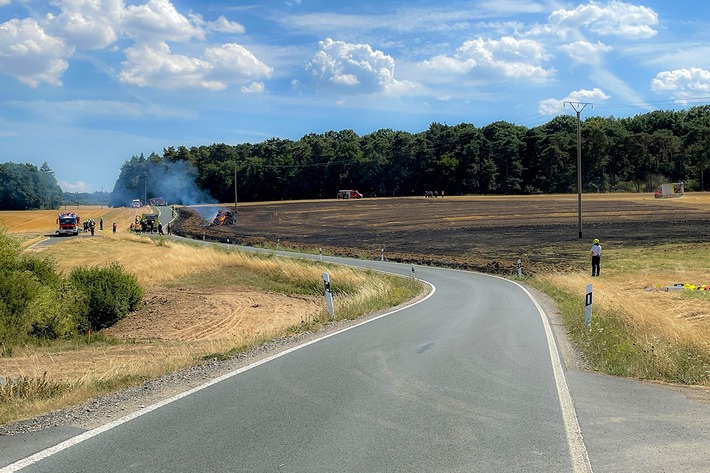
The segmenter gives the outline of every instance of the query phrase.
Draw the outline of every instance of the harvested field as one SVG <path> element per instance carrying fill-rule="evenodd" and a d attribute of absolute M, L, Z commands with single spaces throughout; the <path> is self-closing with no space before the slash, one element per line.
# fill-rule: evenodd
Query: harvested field
<path fill-rule="evenodd" d="M 228 240 L 239 244 L 290 247 L 317 252 L 320 247 L 325 254 L 376 259 L 384 248 L 386 260 L 441 265 L 495 273 L 515 272 L 518 258 L 522 258 L 528 272 L 555 270 L 565 271 L 586 268 L 591 240 L 598 237 L 605 248 L 638 248 L 656 246 L 663 243 L 693 243 L 710 241 L 710 195 L 697 193 L 674 199 L 655 199 L 652 194 L 602 194 L 584 195 L 582 201 L 582 240 L 578 231 L 578 203 L 576 195 L 562 195 L 428 198 L 416 197 L 239 204 L 236 226 L 207 226 L 218 207 L 181 208 L 179 221 L 173 227 L 173 233 L 224 242 Z"/>

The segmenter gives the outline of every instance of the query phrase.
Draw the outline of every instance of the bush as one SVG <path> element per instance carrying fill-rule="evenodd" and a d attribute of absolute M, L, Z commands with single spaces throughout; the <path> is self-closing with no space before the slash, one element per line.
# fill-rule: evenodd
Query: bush
<path fill-rule="evenodd" d="M 86 318 L 89 328 L 97 330 L 111 326 L 124 317 L 131 311 L 136 310 L 139 306 L 143 296 L 143 291 L 134 275 L 128 274 L 119 263 L 115 262 L 104 268 L 75 268 L 70 274 L 69 279 L 76 288 L 86 295 L 87 313 Z"/>
<path fill-rule="evenodd" d="M 32 337 L 50 339 L 71 337 L 76 334 L 78 329 L 87 326 L 87 305 L 85 295 L 78 291 L 58 274 L 54 260 L 32 256 L 23 256 L 18 242 L 0 229 L 0 343 L 2 347 L 1 357 L 11 353 L 12 346 L 27 341 Z"/>

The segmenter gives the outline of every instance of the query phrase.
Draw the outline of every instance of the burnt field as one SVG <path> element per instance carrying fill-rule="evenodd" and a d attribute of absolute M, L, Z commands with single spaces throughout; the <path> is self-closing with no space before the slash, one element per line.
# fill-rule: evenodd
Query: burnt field
<path fill-rule="evenodd" d="M 514 273 L 518 257 L 523 259 L 527 272 L 555 269 L 565 271 L 586 267 L 591 240 L 598 237 L 605 248 L 657 246 L 666 243 L 694 243 L 710 241 L 710 196 L 692 193 L 677 199 L 655 199 L 649 194 L 596 194 L 582 196 L 582 240 L 578 230 L 577 195 L 425 198 L 421 197 L 318 201 L 297 201 L 239 204 L 236 224 L 229 226 L 208 225 L 217 211 L 231 206 L 179 207 L 179 220 L 173 223 L 173 233 L 189 237 L 236 244 L 298 249 L 317 252 L 321 247 L 324 254 L 372 259 L 378 259 L 383 248 L 386 260 L 419 264 L 444 266 L 496 273 Z"/>

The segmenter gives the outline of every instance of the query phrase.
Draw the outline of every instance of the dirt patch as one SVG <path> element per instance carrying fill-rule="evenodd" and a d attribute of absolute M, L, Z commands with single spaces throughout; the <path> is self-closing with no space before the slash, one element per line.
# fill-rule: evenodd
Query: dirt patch
<path fill-rule="evenodd" d="M 151 340 L 190 341 L 228 339 L 266 334 L 305 321 L 319 310 L 321 304 L 313 297 L 301 296 L 297 297 L 271 293 L 258 292 L 237 287 L 222 287 L 217 289 L 185 288 L 154 290 L 145 297 L 144 306 L 105 331 L 108 336 L 126 340 Z"/>
<path fill-rule="evenodd" d="M 29 347 L 16 349 L 12 357 L 0 358 L 0 374 L 10 379 L 19 376 L 38 378 L 46 374 L 51 379 L 73 381 L 84 379 L 99 379 L 118 374 L 143 373 L 145 364 L 152 364 L 157 367 L 173 364 L 178 367 L 192 363 L 195 357 L 227 351 L 251 338 L 279 333 L 284 329 L 313 317 L 321 308 L 316 298 L 256 292 L 235 287 L 212 289 L 185 288 L 173 289 L 155 289 L 147 294 L 142 308 L 130 314 L 104 333 L 126 343 L 80 349 L 73 347 L 51 351 Z"/>

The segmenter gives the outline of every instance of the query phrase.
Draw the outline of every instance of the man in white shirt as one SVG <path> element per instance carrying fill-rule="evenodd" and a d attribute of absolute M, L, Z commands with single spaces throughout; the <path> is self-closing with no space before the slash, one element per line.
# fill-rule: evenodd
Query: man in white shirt
<path fill-rule="evenodd" d="M 591 249 L 592 276 L 599 276 L 600 270 L 600 261 L 601 247 L 598 239 L 594 239 Z"/>

